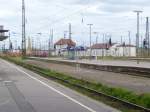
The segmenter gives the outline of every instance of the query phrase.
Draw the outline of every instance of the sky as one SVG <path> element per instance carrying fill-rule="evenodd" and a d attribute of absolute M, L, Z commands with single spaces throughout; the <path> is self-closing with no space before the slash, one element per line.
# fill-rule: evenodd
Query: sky
<path fill-rule="evenodd" d="M 33 38 L 33 43 L 37 43 L 42 42 L 42 46 L 48 44 L 48 40 L 50 33 L 50 29 L 54 29 L 54 42 L 60 39 L 60 38 L 64 38 L 64 32 L 68 31 L 69 22 L 72 24 L 72 36 L 73 40 L 77 42 L 79 46 L 80 45 L 89 45 L 89 26 L 86 24 L 93 24 L 92 29 L 92 43 L 95 43 L 97 35 L 93 32 L 98 32 L 98 41 L 100 44 L 103 40 L 103 35 L 105 34 L 107 38 L 112 37 L 112 42 L 120 42 L 122 35 L 122 40 L 128 43 L 129 38 L 128 37 L 128 32 L 131 31 L 131 39 L 133 44 L 135 43 L 136 25 L 136 13 L 132 12 L 135 10 L 141 10 L 144 12 L 140 16 L 140 34 L 144 39 L 145 31 L 145 25 L 146 17 L 150 16 L 150 0 L 25 0 L 26 10 L 26 38 Z M 0 24 L 5 26 L 5 29 L 9 29 L 11 33 L 11 39 L 15 47 L 20 46 L 21 40 L 21 4 L 21 0 L 0 0 Z M 8 43 L 8 39 L 4 42 L 1 42 L 0 44 Z M 66 33 L 66 38 L 68 38 L 68 33 Z M 41 33 L 41 35 L 38 34 Z"/>

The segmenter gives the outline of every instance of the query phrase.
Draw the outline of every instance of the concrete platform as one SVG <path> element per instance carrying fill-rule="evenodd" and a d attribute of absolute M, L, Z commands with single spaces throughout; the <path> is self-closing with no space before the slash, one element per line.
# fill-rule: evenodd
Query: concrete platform
<path fill-rule="evenodd" d="M 0 59 L 0 112 L 118 112 L 118 110 L 112 108 L 102 103 L 93 100 L 82 95 L 63 86 L 50 80 L 44 78 L 35 73 L 32 72 L 21 67 L 19 67 L 6 61 Z"/>

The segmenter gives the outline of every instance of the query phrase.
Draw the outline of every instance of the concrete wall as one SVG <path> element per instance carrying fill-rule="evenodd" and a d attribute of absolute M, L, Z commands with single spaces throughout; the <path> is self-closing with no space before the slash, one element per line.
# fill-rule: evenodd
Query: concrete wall
<path fill-rule="evenodd" d="M 94 56 L 108 56 L 121 57 L 125 56 L 126 57 L 135 57 L 136 55 L 136 47 L 116 47 L 119 45 L 117 44 L 113 45 L 109 50 L 103 49 L 92 49 L 91 53 L 93 57 Z M 90 49 L 82 51 L 77 51 L 76 54 L 76 56 L 81 56 L 79 57 L 86 56 L 90 56 Z M 67 45 L 63 45 L 61 46 L 56 46 L 56 48 L 55 55 L 59 55 L 59 51 L 62 51 L 60 50 L 67 47 Z M 65 55 L 69 52 L 67 51 L 63 51 L 65 52 L 61 52 L 61 55 Z"/>
<path fill-rule="evenodd" d="M 121 56 L 130 57 L 135 57 L 136 55 L 136 47 L 118 47 L 116 52 L 116 56 L 120 56 L 121 58 Z"/>

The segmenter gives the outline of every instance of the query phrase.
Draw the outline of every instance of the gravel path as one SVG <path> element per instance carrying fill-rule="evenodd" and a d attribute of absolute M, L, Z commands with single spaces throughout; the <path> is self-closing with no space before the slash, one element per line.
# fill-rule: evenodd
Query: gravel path
<path fill-rule="evenodd" d="M 40 61 L 32 60 L 28 60 L 25 62 L 32 64 L 37 65 L 37 66 L 46 68 L 60 72 L 62 72 L 74 77 L 84 79 L 86 80 L 99 82 L 110 86 L 117 87 L 122 87 L 135 92 L 140 93 L 150 93 L 150 78 L 148 78 L 133 76 L 124 74 L 108 72 L 95 70 L 89 69 L 84 69 L 77 66 L 79 65 L 71 66 L 60 64 L 48 63 Z"/>

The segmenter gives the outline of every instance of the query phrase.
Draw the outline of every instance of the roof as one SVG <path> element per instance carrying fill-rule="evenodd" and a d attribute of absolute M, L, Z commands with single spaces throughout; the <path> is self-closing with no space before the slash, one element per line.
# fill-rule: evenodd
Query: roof
<path fill-rule="evenodd" d="M 137 47 L 133 45 L 125 44 L 127 45 L 119 45 L 116 47 Z"/>
<path fill-rule="evenodd" d="M 0 33 L 7 32 L 10 30 L 0 30 Z"/>
<path fill-rule="evenodd" d="M 114 45 L 115 44 L 110 45 L 106 43 L 97 43 L 99 44 L 95 44 L 90 47 L 93 49 L 108 49 Z"/>
<path fill-rule="evenodd" d="M 2 41 L 8 38 L 8 36 L 0 36 L 0 41 Z"/>
<path fill-rule="evenodd" d="M 75 46 L 77 44 L 70 39 L 61 39 L 54 44 L 56 45 L 62 45 Z"/>
<path fill-rule="evenodd" d="M 3 25 L 0 25 L 0 33 L 8 32 L 10 30 L 5 30 Z"/>

